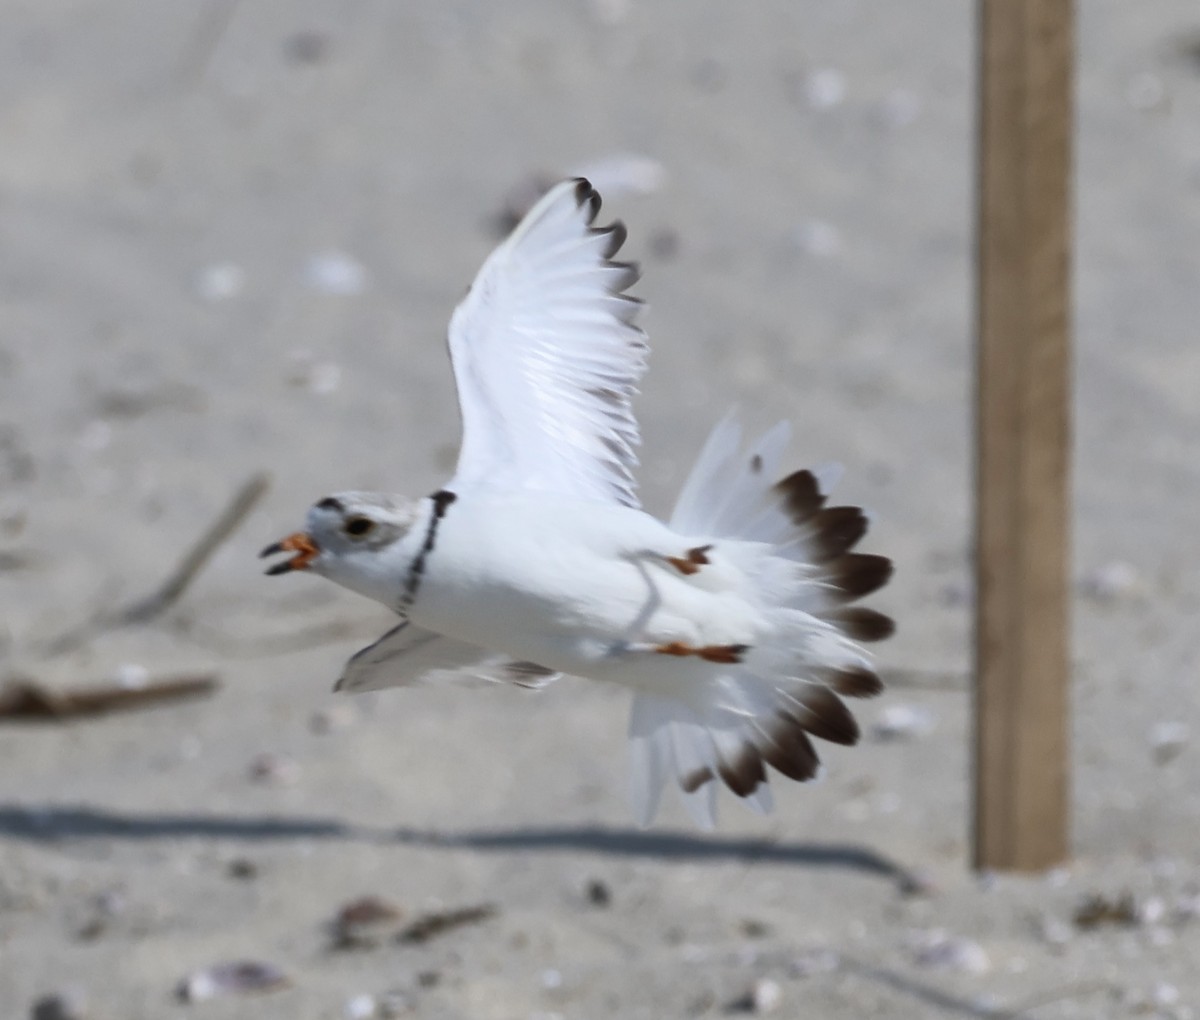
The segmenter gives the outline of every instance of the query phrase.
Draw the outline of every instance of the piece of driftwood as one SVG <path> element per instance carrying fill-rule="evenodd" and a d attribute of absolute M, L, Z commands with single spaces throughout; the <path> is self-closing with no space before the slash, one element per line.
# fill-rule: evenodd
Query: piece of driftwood
<path fill-rule="evenodd" d="M 0 688 L 0 721 L 60 721 L 73 718 L 94 716 L 115 711 L 138 709 L 172 701 L 208 695 L 216 690 L 219 681 L 212 675 L 172 677 L 135 686 L 108 684 L 54 690 L 32 680 L 15 680 Z"/>
<path fill-rule="evenodd" d="M 489 903 L 481 905 L 427 914 L 418 918 L 399 932 L 396 936 L 397 941 L 403 943 L 422 943 L 456 928 L 482 922 L 496 915 L 498 909 Z"/>

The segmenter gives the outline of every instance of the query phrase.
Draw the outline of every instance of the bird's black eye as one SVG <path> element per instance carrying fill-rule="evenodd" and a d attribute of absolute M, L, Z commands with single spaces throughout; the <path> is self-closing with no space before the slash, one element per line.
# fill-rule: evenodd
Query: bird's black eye
<path fill-rule="evenodd" d="M 366 535 L 374 528 L 375 522 L 364 516 L 355 516 L 346 521 L 344 528 L 346 534 L 353 537 L 361 537 Z"/>

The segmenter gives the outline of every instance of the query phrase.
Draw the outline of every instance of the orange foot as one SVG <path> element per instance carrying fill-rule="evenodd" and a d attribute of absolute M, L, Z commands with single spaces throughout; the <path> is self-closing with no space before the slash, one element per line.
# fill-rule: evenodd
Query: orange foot
<path fill-rule="evenodd" d="M 665 560 L 686 576 L 690 576 L 698 572 L 701 566 L 711 563 L 706 554 L 713 548 L 711 544 L 687 550 L 685 557 L 666 557 Z"/>
<path fill-rule="evenodd" d="M 668 644 L 657 646 L 654 650 L 658 653 L 681 657 L 690 656 L 697 656 L 706 661 L 725 664 L 736 664 L 742 662 L 744 654 L 749 650 L 749 646 L 741 644 L 725 645 L 713 645 L 696 648 L 681 642 L 672 642 Z"/>

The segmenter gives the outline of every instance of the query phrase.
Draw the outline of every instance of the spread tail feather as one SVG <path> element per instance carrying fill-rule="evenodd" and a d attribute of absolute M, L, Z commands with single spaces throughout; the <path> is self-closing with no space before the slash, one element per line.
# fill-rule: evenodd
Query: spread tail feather
<path fill-rule="evenodd" d="M 798 471 L 777 482 L 790 429 L 784 422 L 743 448 L 741 429 L 732 413 L 714 428 L 682 490 L 669 525 L 679 534 L 730 540 L 723 548 L 741 561 L 752 578 L 771 633 L 745 660 L 670 696 L 640 692 L 634 698 L 630 726 L 634 812 L 641 825 L 653 821 L 667 780 L 674 777 L 695 822 L 705 829 L 714 826 L 717 780 L 761 813 L 772 809 L 767 767 L 800 782 L 818 775 L 820 763 L 812 737 L 845 745 L 858 741 L 858 725 L 840 697 L 871 697 L 883 689 L 862 643 L 890 636 L 893 621 L 879 612 L 850 603 L 881 588 L 892 575 L 890 559 L 852 551 L 867 530 L 868 519 L 859 507 L 826 507 L 828 486 L 813 471 Z"/>

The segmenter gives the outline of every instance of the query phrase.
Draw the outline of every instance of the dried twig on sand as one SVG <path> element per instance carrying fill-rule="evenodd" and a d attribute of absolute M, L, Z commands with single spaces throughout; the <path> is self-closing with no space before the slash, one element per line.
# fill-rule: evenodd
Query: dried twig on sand
<path fill-rule="evenodd" d="M 486 904 L 454 910 L 427 914 L 417 919 L 398 933 L 397 941 L 405 943 L 422 943 L 455 928 L 481 922 L 494 916 L 497 912 L 495 905 Z"/>
<path fill-rule="evenodd" d="M 133 603 L 114 614 L 115 625 L 147 622 L 169 608 L 180 598 L 220 545 L 226 541 L 249 514 L 265 494 L 269 486 L 269 476 L 260 472 L 243 484 L 230 503 L 218 518 L 186 554 L 160 588 L 148 596 Z"/>
<path fill-rule="evenodd" d="M 61 654 L 77 648 L 102 631 L 150 621 L 169 609 L 180 599 L 215 552 L 236 530 L 265 494 L 269 486 L 269 475 L 260 472 L 245 482 L 225 509 L 201 537 L 186 553 L 161 586 L 149 594 L 113 611 L 103 611 L 84 624 L 54 638 L 46 647 L 47 654 Z"/>
<path fill-rule="evenodd" d="M 108 685 L 74 688 L 58 691 L 50 689 L 33 681 L 12 681 L 0 690 L 0 721 L 58 720 L 102 714 L 110 711 L 136 709 L 160 703 L 210 694 L 217 688 L 217 678 L 211 675 L 170 678 L 134 686 Z"/>

